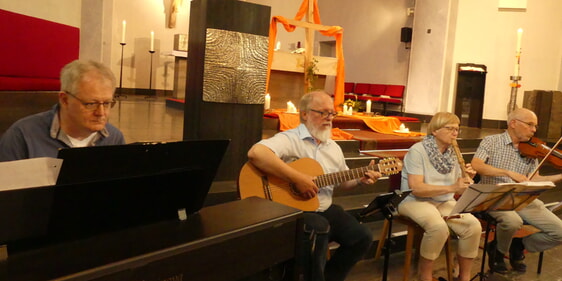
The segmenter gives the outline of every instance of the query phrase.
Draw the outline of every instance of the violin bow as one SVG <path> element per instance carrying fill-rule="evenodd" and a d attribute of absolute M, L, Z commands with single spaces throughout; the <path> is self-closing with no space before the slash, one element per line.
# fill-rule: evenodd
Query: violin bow
<path fill-rule="evenodd" d="M 528 177 L 530 181 L 535 175 L 538 171 L 539 169 L 544 163 L 547 159 L 558 146 L 562 140 L 562 136 L 561 136 L 554 146 L 553 146 L 541 161 L 537 167 L 535 169 L 530 175 L 530 176 Z"/>

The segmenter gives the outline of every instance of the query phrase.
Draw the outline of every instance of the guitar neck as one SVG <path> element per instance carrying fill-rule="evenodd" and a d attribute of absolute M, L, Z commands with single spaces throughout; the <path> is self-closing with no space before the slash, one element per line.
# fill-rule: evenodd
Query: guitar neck
<path fill-rule="evenodd" d="M 368 166 L 342 171 L 318 176 L 314 181 L 318 187 L 323 187 L 332 185 L 336 185 L 344 182 L 363 177 L 365 173 L 369 170 L 377 171 L 379 170 L 377 164 L 372 166 Z"/>

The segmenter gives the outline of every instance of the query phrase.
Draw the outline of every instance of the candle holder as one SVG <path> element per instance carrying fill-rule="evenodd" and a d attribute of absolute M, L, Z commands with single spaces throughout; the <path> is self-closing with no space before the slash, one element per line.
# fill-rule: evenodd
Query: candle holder
<path fill-rule="evenodd" d="M 149 50 L 150 56 L 150 62 L 149 81 L 149 89 L 146 96 L 145 95 L 145 99 L 154 99 L 156 95 L 155 90 L 152 89 L 153 70 L 153 56 L 155 52 L 154 50 Z"/>
<path fill-rule="evenodd" d="M 118 100 L 122 97 L 127 98 L 127 96 L 122 93 L 122 82 L 123 64 L 124 50 L 124 46 L 127 44 L 123 42 L 120 43 L 121 47 L 121 55 L 120 66 L 119 85 L 119 89 L 116 94 L 115 96 Z"/>
<path fill-rule="evenodd" d="M 511 88 L 511 92 L 510 99 L 509 101 L 507 110 L 508 114 L 515 110 L 516 106 L 517 94 L 518 90 L 521 86 L 518 81 L 521 81 L 521 76 L 509 76 L 512 81 L 510 84 Z"/>

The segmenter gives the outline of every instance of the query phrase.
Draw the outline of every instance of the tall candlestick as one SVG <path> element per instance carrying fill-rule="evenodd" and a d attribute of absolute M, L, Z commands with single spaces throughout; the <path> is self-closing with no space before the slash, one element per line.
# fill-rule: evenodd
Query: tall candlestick
<path fill-rule="evenodd" d="M 271 98 L 268 92 L 265 96 L 265 102 L 264 106 L 265 110 L 271 109 L 270 108 L 270 102 Z"/>
<path fill-rule="evenodd" d="M 150 47 L 150 51 L 154 51 L 154 31 L 151 31 Z"/>
<path fill-rule="evenodd" d="M 122 22 L 122 34 L 121 43 L 125 43 L 126 41 L 125 42 L 126 26 L 126 22 L 124 19 Z"/>
<path fill-rule="evenodd" d="M 366 105 L 366 112 L 369 113 L 371 112 L 371 100 L 367 100 Z"/>

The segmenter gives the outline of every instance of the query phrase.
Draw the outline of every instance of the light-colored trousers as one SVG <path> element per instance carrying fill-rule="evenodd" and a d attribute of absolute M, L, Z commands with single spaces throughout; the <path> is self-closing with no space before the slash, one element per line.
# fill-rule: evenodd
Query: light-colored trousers
<path fill-rule="evenodd" d="M 497 248 L 501 253 L 508 254 L 513 235 L 520 229 L 524 222 L 534 226 L 542 231 L 523 238 L 523 243 L 526 249 L 531 252 L 540 252 L 556 246 L 562 244 L 562 222 L 559 217 L 546 208 L 541 200 L 535 199 L 526 207 L 519 211 L 494 211 L 488 213 L 497 220 L 496 232 Z"/>
<path fill-rule="evenodd" d="M 480 222 L 472 214 L 462 214 L 460 218 L 455 218 L 444 220 L 442 216 L 448 216 L 456 203 L 455 199 L 444 202 L 422 201 L 409 196 L 400 203 L 398 210 L 399 214 L 410 218 L 422 227 L 425 231 L 421 242 L 420 251 L 420 255 L 429 260 L 434 260 L 438 258 L 451 230 L 459 237 L 457 253 L 460 257 L 468 258 L 475 258 L 478 254 L 479 244 L 482 230 Z"/>

